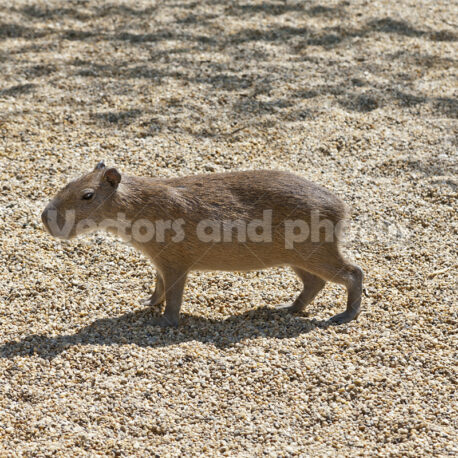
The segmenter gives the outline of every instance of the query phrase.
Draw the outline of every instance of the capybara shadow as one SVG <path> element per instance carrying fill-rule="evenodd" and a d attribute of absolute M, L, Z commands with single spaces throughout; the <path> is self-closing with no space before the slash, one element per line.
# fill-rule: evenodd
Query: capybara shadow
<path fill-rule="evenodd" d="M 178 328 L 162 328 L 155 323 L 155 317 L 159 312 L 152 313 L 149 307 L 122 316 L 99 319 L 72 334 L 51 337 L 41 334 L 29 335 L 17 341 L 6 342 L 0 346 L 0 358 L 13 358 L 17 356 L 30 356 L 35 355 L 45 359 L 52 359 L 70 347 L 77 345 L 121 345 L 134 344 L 141 347 L 164 347 L 190 341 L 197 341 L 214 345 L 219 348 L 227 348 L 245 340 L 255 339 L 259 337 L 281 339 L 294 337 L 311 332 L 317 327 L 325 328 L 331 324 L 330 320 L 319 321 L 293 315 L 285 311 L 267 307 L 262 307 L 222 319 L 212 319 L 183 313 L 182 319 L 183 325 Z"/>

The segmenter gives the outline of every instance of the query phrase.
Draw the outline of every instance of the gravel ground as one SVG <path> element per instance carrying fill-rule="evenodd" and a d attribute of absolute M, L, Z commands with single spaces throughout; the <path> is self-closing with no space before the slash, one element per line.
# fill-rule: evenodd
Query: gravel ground
<path fill-rule="evenodd" d="M 291 456 L 295 455 L 444 456 L 457 454 L 456 354 L 457 220 L 457 1 L 438 0 L 308 2 L 232 2 L 220 0 L 147 2 L 47 1 L 0 1 L 0 305 L 0 452 L 1 456 L 158 455 Z M 151 313 L 138 303 L 154 289 L 154 268 L 141 254 L 102 232 L 66 243 L 53 239 L 43 230 L 39 216 L 47 200 L 67 181 L 94 167 L 99 159 L 132 174 L 170 176 L 225 170 L 269 168 L 292 170 L 335 191 L 352 207 L 353 223 L 345 248 L 366 273 L 363 312 L 358 321 L 337 327 L 322 326 L 319 322 L 344 309 L 344 290 L 330 284 L 309 307 L 309 316 L 290 316 L 273 308 L 290 301 L 299 293 L 299 282 L 288 268 L 246 273 L 194 273 L 187 284 L 181 328 L 164 331 L 152 325 Z"/>

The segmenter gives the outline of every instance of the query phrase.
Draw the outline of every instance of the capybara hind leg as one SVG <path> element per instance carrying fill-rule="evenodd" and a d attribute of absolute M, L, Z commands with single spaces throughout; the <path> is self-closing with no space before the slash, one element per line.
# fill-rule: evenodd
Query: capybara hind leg
<path fill-rule="evenodd" d="M 308 272 L 298 267 L 293 267 L 293 269 L 298 276 L 301 280 L 303 284 L 303 289 L 292 305 L 288 307 L 288 310 L 295 313 L 303 310 L 312 301 L 325 285 L 325 281 L 319 277 Z"/>
<path fill-rule="evenodd" d="M 344 271 L 341 280 L 345 284 L 348 293 L 347 306 L 345 311 L 334 316 L 330 320 L 331 323 L 340 324 L 346 323 L 355 319 L 360 314 L 361 306 L 362 287 L 363 275 L 362 269 L 355 265 L 347 265 Z"/>
<path fill-rule="evenodd" d="M 311 271 L 318 275 L 325 280 L 344 285 L 347 290 L 347 307 L 345 311 L 332 317 L 330 320 L 331 323 L 339 324 L 346 323 L 354 319 L 359 315 L 361 307 L 361 303 L 363 272 L 359 267 L 351 264 L 341 257 L 339 253 L 333 250 L 328 250 L 320 258 L 320 262 L 316 262 L 311 267 Z"/>

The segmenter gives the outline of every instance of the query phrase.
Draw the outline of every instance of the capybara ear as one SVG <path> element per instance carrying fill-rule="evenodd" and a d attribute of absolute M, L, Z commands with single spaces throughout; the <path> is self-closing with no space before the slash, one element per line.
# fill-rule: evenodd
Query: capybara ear
<path fill-rule="evenodd" d="M 121 174 L 114 168 L 109 168 L 105 170 L 103 177 L 112 187 L 116 188 L 119 184 L 121 180 Z"/>
<path fill-rule="evenodd" d="M 94 171 L 96 170 L 100 170 L 106 168 L 105 163 L 104 165 L 104 161 L 101 161 L 95 166 Z"/>

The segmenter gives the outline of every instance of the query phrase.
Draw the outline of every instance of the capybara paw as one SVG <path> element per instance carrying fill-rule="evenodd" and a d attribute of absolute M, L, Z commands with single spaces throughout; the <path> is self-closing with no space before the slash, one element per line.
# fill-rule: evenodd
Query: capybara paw
<path fill-rule="evenodd" d="M 295 303 L 291 303 L 293 304 L 283 304 L 276 307 L 276 310 L 284 310 L 291 313 L 298 313 L 302 311 L 302 308 L 297 306 Z"/>
<path fill-rule="evenodd" d="M 329 319 L 329 322 L 332 324 L 338 325 L 342 324 L 347 323 L 355 319 L 358 315 L 357 313 L 350 313 L 346 311 L 345 311 L 334 316 Z"/>
<path fill-rule="evenodd" d="M 163 328 L 171 327 L 176 328 L 178 327 L 178 319 L 166 316 L 167 315 L 163 315 L 156 320 L 155 319 L 154 324 Z"/>
<path fill-rule="evenodd" d="M 159 305 L 164 301 L 160 299 L 158 299 L 154 296 L 150 296 L 150 297 L 142 299 L 139 301 L 141 305 L 146 306 L 154 306 Z"/>
<path fill-rule="evenodd" d="M 140 305 L 144 306 L 148 306 L 151 305 L 151 297 L 147 297 L 149 298 L 144 298 L 139 300 Z"/>

